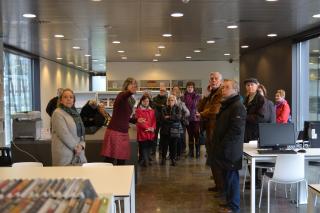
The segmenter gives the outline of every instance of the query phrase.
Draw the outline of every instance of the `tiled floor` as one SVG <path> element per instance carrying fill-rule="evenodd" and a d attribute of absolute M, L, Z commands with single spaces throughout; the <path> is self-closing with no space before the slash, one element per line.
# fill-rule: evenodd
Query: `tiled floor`
<path fill-rule="evenodd" d="M 206 191 L 208 187 L 213 186 L 213 180 L 210 180 L 211 173 L 209 168 L 205 166 L 204 150 L 202 150 L 201 159 L 184 158 L 179 161 L 176 167 L 170 166 L 169 159 L 166 166 L 159 165 L 158 159 L 154 161 L 152 166 L 145 168 L 138 167 L 138 172 L 136 192 L 136 209 L 138 213 L 151 213 L 155 212 L 172 213 L 192 213 L 218 212 L 220 200 L 214 197 L 214 193 Z M 274 191 L 272 192 L 271 205 L 271 212 L 279 212 L 283 213 L 290 212 L 297 212 L 302 213 L 307 212 L 306 205 L 302 205 L 298 208 L 285 197 L 284 188 L 278 185 L 276 196 Z M 250 212 L 250 193 L 247 189 L 243 195 L 241 192 L 241 212 Z M 261 209 L 256 208 L 256 212 L 267 212 L 267 197 L 264 193 Z M 319 168 L 313 167 L 307 171 L 311 171 L 308 176 L 315 177 L 316 173 L 320 172 Z M 260 190 L 257 190 L 257 206 Z M 316 210 L 320 213 L 320 207 Z"/>

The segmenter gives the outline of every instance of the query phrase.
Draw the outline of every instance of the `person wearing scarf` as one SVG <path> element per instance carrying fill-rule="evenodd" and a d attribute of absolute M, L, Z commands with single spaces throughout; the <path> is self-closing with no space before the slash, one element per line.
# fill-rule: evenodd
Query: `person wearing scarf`
<path fill-rule="evenodd" d="M 113 106 L 113 111 L 111 120 L 107 128 L 105 133 L 104 140 L 100 154 L 105 157 L 105 162 L 111 163 L 119 165 L 124 165 L 126 160 L 130 159 L 130 154 L 131 150 L 129 142 L 129 136 L 128 131 L 130 118 L 132 114 L 135 101 L 132 95 L 136 93 L 137 88 L 137 84 L 135 79 L 129 77 L 124 81 L 121 92 L 117 96 Z"/>
<path fill-rule="evenodd" d="M 85 155 L 85 143 L 84 139 L 85 133 L 85 129 L 80 116 L 76 110 L 74 106 L 75 98 L 73 91 L 70 89 L 64 89 L 59 97 L 58 104 L 58 108 L 53 112 L 52 117 L 52 145 L 51 143 L 52 151 L 52 162 L 53 166 L 80 165 L 87 162 Z"/>
<path fill-rule="evenodd" d="M 285 99 L 285 91 L 283 90 L 277 90 L 276 95 L 275 93 L 276 109 L 276 122 L 279 123 L 288 123 L 288 122 L 290 115 L 290 107 L 286 100 Z"/>

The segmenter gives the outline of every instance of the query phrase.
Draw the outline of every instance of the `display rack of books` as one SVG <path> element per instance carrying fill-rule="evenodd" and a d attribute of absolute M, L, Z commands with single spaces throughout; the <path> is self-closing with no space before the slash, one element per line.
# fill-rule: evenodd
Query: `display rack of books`
<path fill-rule="evenodd" d="M 0 181 L 0 212 L 50 212 L 79 213 L 112 212 L 113 204 L 113 199 L 111 195 L 104 197 L 98 197 L 91 183 L 88 179 L 9 179 Z"/>
<path fill-rule="evenodd" d="M 172 87 L 177 86 L 179 87 L 182 93 L 184 93 L 186 89 L 186 86 L 187 82 L 191 81 L 195 83 L 195 89 L 196 93 L 201 94 L 202 94 L 202 85 L 201 80 L 172 80 Z"/>

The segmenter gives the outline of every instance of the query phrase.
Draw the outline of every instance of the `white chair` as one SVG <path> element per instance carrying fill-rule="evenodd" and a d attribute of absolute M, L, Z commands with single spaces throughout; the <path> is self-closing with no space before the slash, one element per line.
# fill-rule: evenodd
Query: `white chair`
<path fill-rule="evenodd" d="M 13 162 L 12 167 L 43 167 L 43 164 L 40 162 L 16 162 L 18 163 L 14 163 Z"/>
<path fill-rule="evenodd" d="M 98 162 L 94 162 L 90 163 L 85 163 L 81 165 L 84 167 L 98 167 L 109 166 L 113 166 L 113 164 L 112 163 Z"/>
<path fill-rule="evenodd" d="M 91 163 L 86 163 L 82 164 L 82 167 L 102 167 L 113 166 L 113 164 L 112 163 L 100 162 L 93 162 Z M 121 198 L 114 198 L 114 200 L 118 205 L 118 209 L 120 213 L 121 213 Z M 114 209 L 116 212 L 116 207 Z"/>
<path fill-rule="evenodd" d="M 267 181 L 268 185 L 268 205 L 267 212 L 269 213 L 270 211 L 270 185 L 273 181 L 273 183 L 284 184 L 296 184 L 297 191 L 297 199 L 296 197 L 297 206 L 298 208 L 299 202 L 299 183 L 301 182 L 305 182 L 307 189 L 307 181 L 305 178 L 305 166 L 304 155 L 302 154 L 281 154 L 277 156 L 274 173 L 266 173 L 263 177 L 262 182 L 261 193 L 260 191 L 259 209 L 261 206 L 261 202 L 264 182 Z"/>

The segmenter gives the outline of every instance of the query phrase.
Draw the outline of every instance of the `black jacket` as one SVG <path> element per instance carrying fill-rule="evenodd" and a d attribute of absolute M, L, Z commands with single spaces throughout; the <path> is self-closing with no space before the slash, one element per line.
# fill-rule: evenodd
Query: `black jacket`
<path fill-rule="evenodd" d="M 50 117 L 51 117 L 55 109 L 57 108 L 58 96 L 57 96 L 53 98 L 49 101 L 49 102 L 46 108 L 46 111 Z"/>
<path fill-rule="evenodd" d="M 246 117 L 246 110 L 243 104 L 241 103 L 239 94 L 222 102 L 221 108 L 217 116 L 216 125 L 213 136 L 213 145 L 212 149 L 213 157 L 213 163 L 217 164 L 221 168 L 225 170 L 240 170 L 242 167 L 243 143 L 245 129 Z"/>
<path fill-rule="evenodd" d="M 89 100 L 83 107 L 81 110 L 80 115 L 82 120 L 85 127 L 102 127 L 105 122 L 105 120 L 104 116 L 99 113 L 97 106 L 96 108 L 92 108 L 89 103 Z"/>
<path fill-rule="evenodd" d="M 161 122 L 161 117 L 162 109 L 166 106 L 167 100 L 167 95 L 163 95 L 163 96 L 159 94 L 157 96 L 153 98 L 152 103 L 152 108 L 155 109 L 156 120 L 157 122 L 157 127 Z"/>
<path fill-rule="evenodd" d="M 175 104 L 172 108 L 169 106 L 164 107 L 161 114 L 162 126 L 160 132 L 160 134 L 166 135 L 170 135 L 170 129 L 173 123 L 180 123 L 181 119 L 181 108 L 176 105 Z M 166 119 L 165 116 L 166 116 L 169 115 L 170 117 Z"/>
<path fill-rule="evenodd" d="M 246 108 L 247 111 L 246 126 L 244 142 L 248 143 L 251 140 L 258 140 L 259 136 L 258 125 L 260 123 L 271 123 L 275 122 L 275 109 L 271 101 L 270 101 L 263 96 L 259 93 L 258 92 L 250 103 L 248 103 L 249 99 L 249 96 L 246 97 L 244 104 Z"/>

